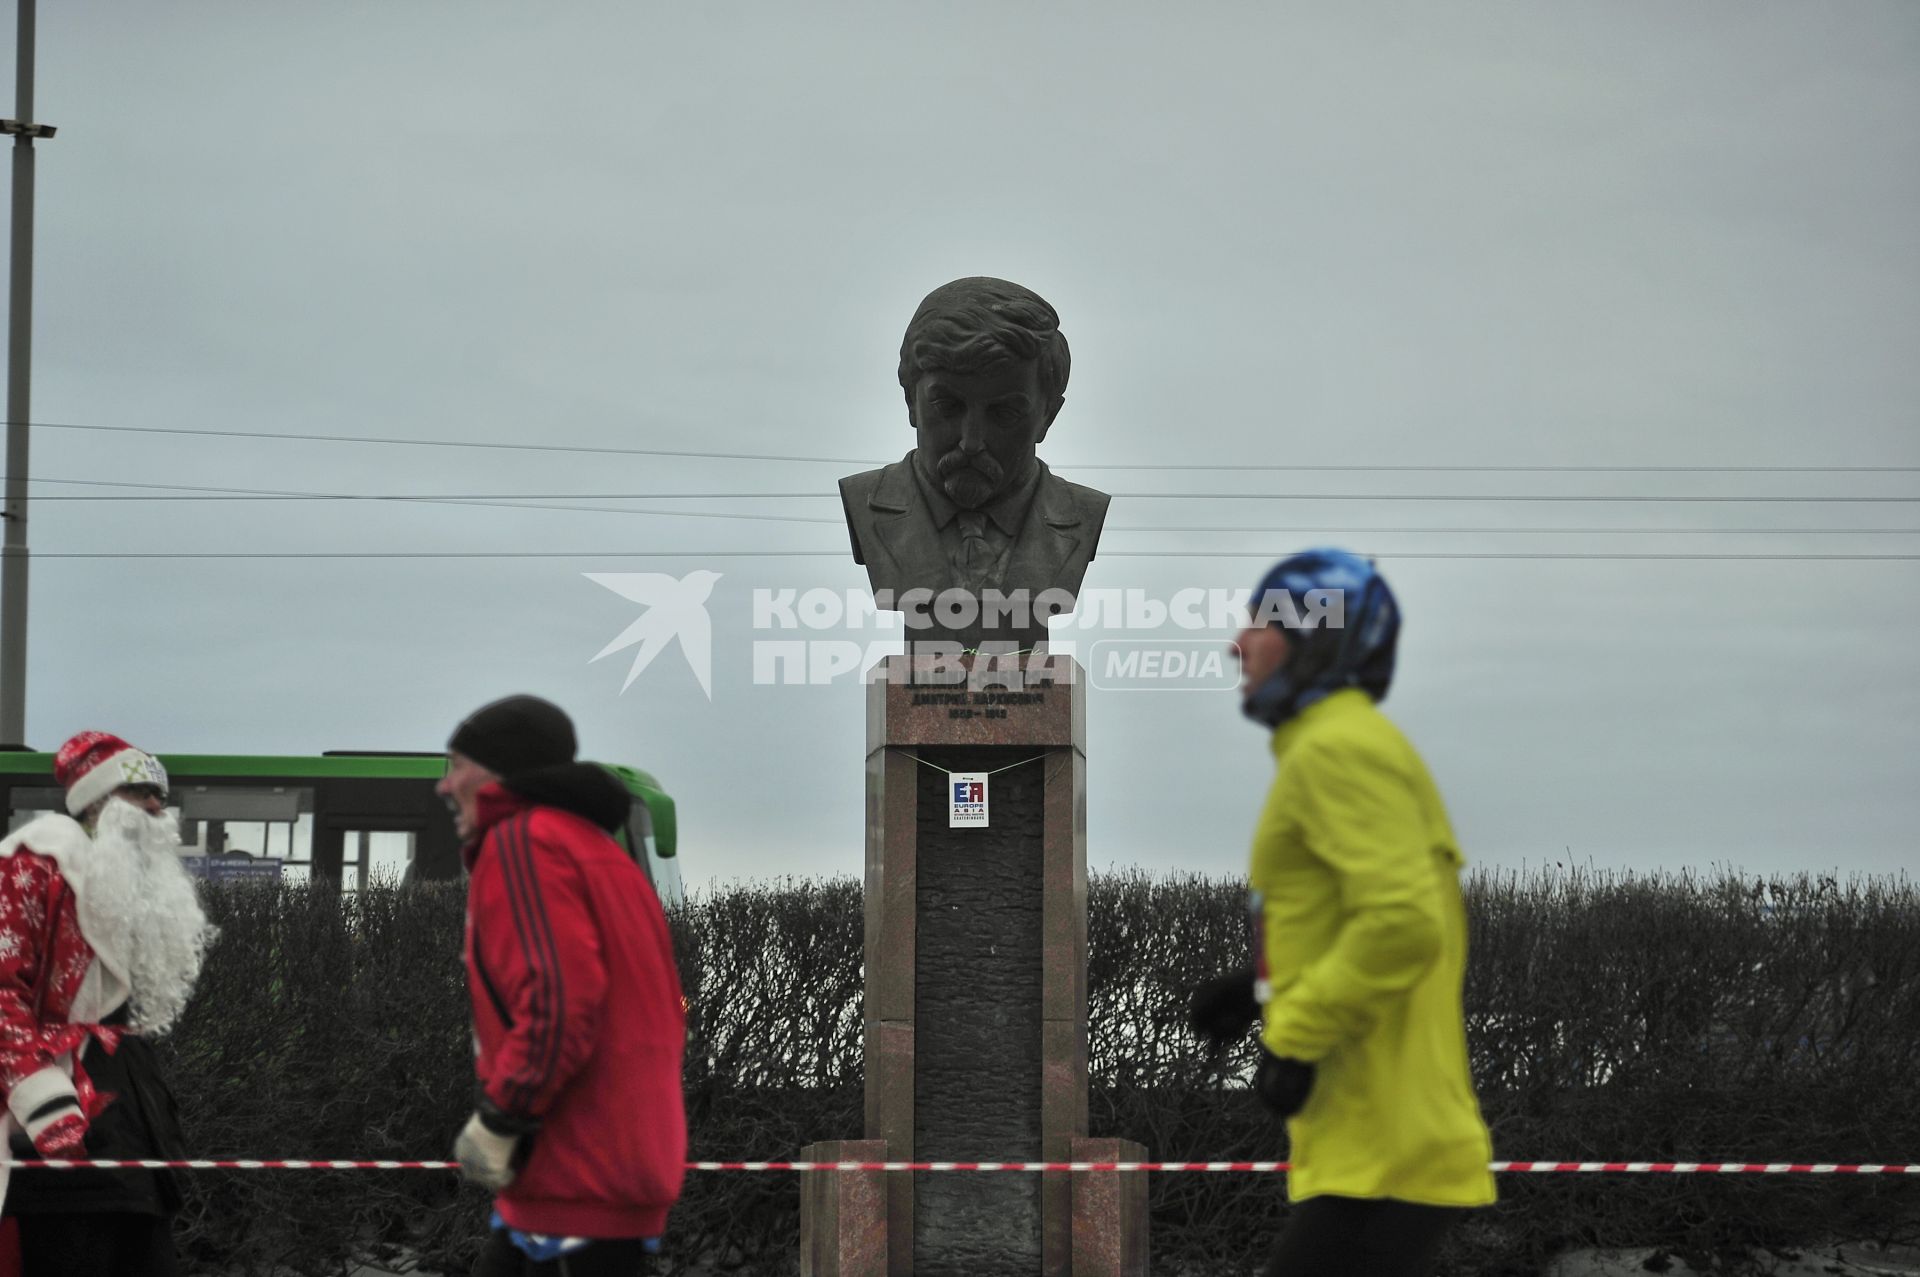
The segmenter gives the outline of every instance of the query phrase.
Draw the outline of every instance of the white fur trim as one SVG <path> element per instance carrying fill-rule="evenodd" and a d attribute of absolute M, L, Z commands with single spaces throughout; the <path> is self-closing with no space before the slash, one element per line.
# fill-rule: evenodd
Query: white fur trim
<path fill-rule="evenodd" d="M 164 768 L 157 759 L 141 750 L 130 747 L 103 760 L 79 778 L 67 792 L 66 805 L 69 813 L 76 816 L 123 785 L 152 784 L 164 789 L 168 788 L 168 779 Z"/>
<path fill-rule="evenodd" d="M 77 1023 L 93 1023 L 104 1019 L 128 1000 L 132 989 L 124 976 L 116 973 L 96 956 L 95 960 L 90 962 L 69 1011 L 69 1021 Z"/>
<path fill-rule="evenodd" d="M 0 841 L 0 858 L 10 857 L 15 851 L 23 849 L 51 858 L 62 865 L 71 857 L 85 854 L 91 842 L 84 828 L 72 816 L 47 812 Z"/>
<path fill-rule="evenodd" d="M 15 1085 L 9 1097 L 8 1108 L 14 1118 L 31 1139 L 35 1139 L 50 1124 L 64 1117 L 81 1112 L 77 1095 L 71 1077 L 58 1066 L 49 1065 L 28 1076 Z M 61 1098 L 71 1102 L 71 1107 L 58 1108 L 37 1118 L 32 1117 L 36 1111 Z"/>
<path fill-rule="evenodd" d="M 93 918 L 88 901 L 75 884 L 82 875 L 66 872 L 69 863 L 92 852 L 92 840 L 75 818 L 47 812 L 0 842 L 0 861 L 23 849 L 54 860 L 73 895 L 81 929 L 95 955 L 69 1015 L 74 1022 L 99 1020 L 125 1002 L 131 990 L 127 954 L 108 950 L 104 938 L 105 928 L 88 925 Z"/>

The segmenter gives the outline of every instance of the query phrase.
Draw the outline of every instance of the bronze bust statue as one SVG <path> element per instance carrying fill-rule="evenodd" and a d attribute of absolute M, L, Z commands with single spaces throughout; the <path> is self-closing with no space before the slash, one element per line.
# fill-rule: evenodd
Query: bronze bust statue
<path fill-rule="evenodd" d="M 901 461 L 839 481 L 856 562 L 866 565 L 870 584 L 882 609 L 906 611 L 910 649 L 941 642 L 984 651 L 1028 650 L 1045 645 L 1047 616 L 1070 610 L 1099 539 L 1109 495 L 1056 477 L 1035 453 L 1064 402 L 1070 359 L 1057 314 L 1047 302 L 1025 287 L 995 278 L 971 277 L 945 284 L 924 298 L 906 329 L 898 373 L 918 442 Z"/>

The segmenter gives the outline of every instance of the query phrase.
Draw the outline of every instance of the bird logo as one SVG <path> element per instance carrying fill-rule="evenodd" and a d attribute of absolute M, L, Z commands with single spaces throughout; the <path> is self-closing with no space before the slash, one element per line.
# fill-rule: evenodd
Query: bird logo
<path fill-rule="evenodd" d="M 620 692 L 624 693 L 662 650 L 678 638 L 681 650 L 707 698 L 711 701 L 711 625 L 705 604 L 722 574 L 708 570 L 696 570 L 679 579 L 664 573 L 583 573 L 588 579 L 645 608 L 641 615 L 590 660 L 589 664 L 630 646 L 639 645 Z"/>

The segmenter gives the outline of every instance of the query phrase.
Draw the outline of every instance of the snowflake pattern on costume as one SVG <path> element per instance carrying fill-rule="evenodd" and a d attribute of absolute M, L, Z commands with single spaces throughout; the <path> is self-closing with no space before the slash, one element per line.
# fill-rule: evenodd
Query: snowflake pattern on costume
<path fill-rule="evenodd" d="M 27 934 L 37 934 L 44 928 L 46 900 L 51 882 L 56 872 L 52 862 L 32 854 L 15 854 L 16 865 L 6 879 L 0 879 L 0 909 L 18 919 Z"/>
<path fill-rule="evenodd" d="M 98 1038 L 110 1051 L 119 1045 L 119 1031 L 97 1025 L 68 1023 L 67 1017 L 94 956 L 80 929 L 74 897 L 51 860 L 20 847 L 14 854 L 14 865 L 0 876 L 0 915 L 12 920 L 0 934 L 0 1081 L 7 1090 L 70 1052 L 76 1057 L 72 1070 L 75 1093 L 89 1119 L 97 1115 L 113 1097 L 97 1092 L 76 1059 L 88 1038 Z M 62 892 L 48 946 L 47 907 L 57 882 Z M 33 1014 L 36 996 L 42 1001 L 38 1018 Z"/>
<path fill-rule="evenodd" d="M 84 948 L 68 954 L 61 962 L 58 988 L 72 988 L 75 993 L 93 959 L 92 950 Z M 70 1009 L 73 994 L 62 999 L 62 1012 Z M 51 995 L 48 1000 L 49 1010 L 55 1004 Z"/>

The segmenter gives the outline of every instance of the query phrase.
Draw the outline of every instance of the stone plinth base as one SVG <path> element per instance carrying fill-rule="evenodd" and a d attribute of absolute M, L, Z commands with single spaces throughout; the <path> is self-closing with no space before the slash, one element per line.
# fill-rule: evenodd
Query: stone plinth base
<path fill-rule="evenodd" d="M 905 1161 L 1065 1161 L 1073 1138 L 1087 1132 L 1085 703 L 1077 665 L 1042 655 L 1003 662 L 967 659 L 946 668 L 893 656 L 869 673 L 865 887 L 865 1134 Z M 890 1277 L 1072 1277 L 1071 1176 L 925 1173 L 888 1177 Z M 949 801 L 953 774 L 985 774 L 988 825 L 953 825 Z"/>
<path fill-rule="evenodd" d="M 813 1171 L 801 1173 L 801 1277 L 887 1277 L 888 1262 L 887 1196 L 884 1171 Z M 879 1140 L 823 1141 L 803 1147 L 799 1160 L 819 1162 L 879 1162 L 887 1160 L 887 1142 Z"/>
<path fill-rule="evenodd" d="M 1071 1185 L 1072 1277 L 1149 1277 L 1148 1172 L 1074 1172 Z M 1144 1146 L 1135 1142 L 1108 1138 L 1075 1138 L 1071 1144 L 1073 1162 L 1130 1162 L 1147 1160 Z"/>
<path fill-rule="evenodd" d="M 887 1173 L 878 1171 L 818 1171 L 801 1173 L 801 1277 L 888 1277 Z M 1149 1277 L 1148 1173 L 1096 1171 L 1071 1174 L 1071 1277 Z M 877 1140 L 817 1142 L 801 1149 L 800 1160 L 814 1162 L 879 1162 L 887 1160 L 887 1142 Z M 1069 1159 L 1076 1162 L 1129 1162 L 1146 1160 L 1146 1148 L 1135 1142 L 1108 1138 L 1074 1138 Z"/>

